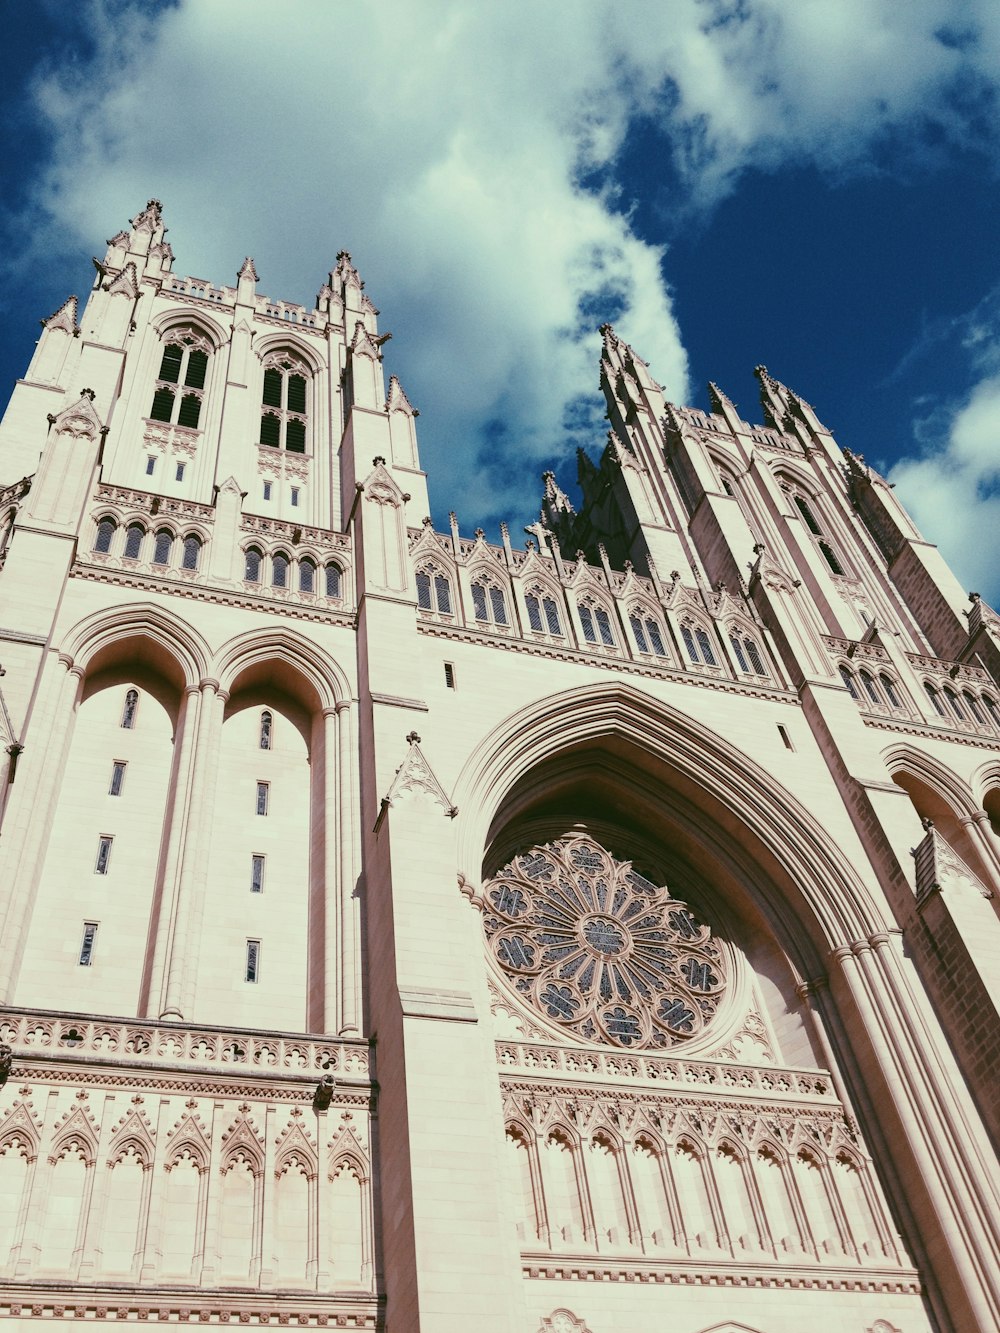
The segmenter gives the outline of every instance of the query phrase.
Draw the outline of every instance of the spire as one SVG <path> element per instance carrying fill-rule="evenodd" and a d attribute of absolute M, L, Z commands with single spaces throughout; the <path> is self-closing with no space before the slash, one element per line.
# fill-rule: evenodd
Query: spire
<path fill-rule="evenodd" d="M 259 280 L 254 261 L 252 257 L 247 256 L 238 272 L 238 279 L 248 279 L 255 283 Z"/>
<path fill-rule="evenodd" d="M 829 433 L 818 419 L 812 406 L 804 398 L 770 375 L 765 366 L 759 365 L 753 370 L 761 385 L 761 403 L 767 424 L 783 431 L 794 430 L 794 422 L 801 422 L 810 433 L 823 432 Z"/>
<path fill-rule="evenodd" d="M 711 410 L 713 414 L 717 414 L 723 416 L 730 428 L 735 432 L 741 429 L 743 424 L 736 406 L 714 381 L 710 381 L 707 386 Z"/>
<path fill-rule="evenodd" d="M 255 300 L 258 277 L 253 258 L 247 255 L 237 275 L 238 280 L 237 299 L 242 305 L 253 305 Z"/>
<path fill-rule="evenodd" d="M 400 411 L 412 417 L 419 416 L 419 411 L 413 407 L 395 375 L 391 375 L 385 407 L 386 413 Z"/>
<path fill-rule="evenodd" d="M 162 262 L 157 266 L 162 267 L 165 229 L 162 218 L 162 209 L 159 199 L 150 199 L 147 204 L 131 221 L 131 234 L 128 245 L 129 253 L 139 256 L 155 255 Z M 168 257 L 172 260 L 172 251 Z"/>
<path fill-rule="evenodd" d="M 42 327 L 48 330 L 62 330 L 75 336 L 79 335 L 80 329 L 77 323 L 78 304 L 76 295 L 72 295 L 50 316 L 40 321 Z"/>

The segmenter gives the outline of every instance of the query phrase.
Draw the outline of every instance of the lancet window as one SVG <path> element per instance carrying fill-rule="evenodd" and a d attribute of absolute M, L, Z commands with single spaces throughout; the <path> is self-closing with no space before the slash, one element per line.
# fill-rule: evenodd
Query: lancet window
<path fill-rule="evenodd" d="M 553 596 L 543 588 L 536 586 L 526 594 L 525 600 L 530 630 L 537 633 L 547 633 L 554 636 L 560 636 L 562 632 L 557 604 Z"/>
<path fill-rule="evenodd" d="M 300 359 L 287 350 L 270 355 L 264 362 L 260 444 L 297 453 L 306 453 L 308 409 L 307 402 L 308 369 Z"/>
<path fill-rule="evenodd" d="M 138 559 L 141 553 L 142 544 L 145 536 L 145 528 L 140 524 L 132 524 L 127 528 L 123 555 L 127 559 Z"/>
<path fill-rule="evenodd" d="M 193 429 L 198 428 L 203 408 L 206 378 L 211 347 L 207 340 L 192 327 L 170 330 L 162 356 L 149 416 L 153 420 L 175 424 Z"/>
<path fill-rule="evenodd" d="M 742 632 L 739 628 L 733 627 L 729 633 L 729 642 L 740 671 L 746 675 L 766 676 L 769 674 L 756 640 L 751 636 Z"/>
<path fill-rule="evenodd" d="M 835 575 L 844 576 L 846 572 L 839 557 L 829 539 L 829 535 L 810 502 L 800 494 L 794 493 L 792 498 L 805 527 L 815 540 L 815 544 L 831 572 Z"/>
<path fill-rule="evenodd" d="M 578 610 L 585 641 L 590 644 L 615 647 L 616 642 L 610 616 L 606 608 L 594 599 L 589 597 L 579 603 Z"/>
<path fill-rule="evenodd" d="M 450 583 L 446 575 L 433 564 L 424 566 L 416 575 L 417 604 L 420 609 L 447 615 L 452 615 L 452 603 Z"/>
<path fill-rule="evenodd" d="M 104 554 L 109 553 L 116 529 L 116 524 L 113 519 L 106 517 L 99 520 L 93 550 L 98 553 Z"/>
<path fill-rule="evenodd" d="M 681 624 L 681 635 L 688 658 L 692 664 L 713 667 L 718 667 L 718 661 L 707 630 L 696 622 L 692 621 L 686 621 Z"/>
<path fill-rule="evenodd" d="M 173 540 L 173 535 L 168 529 L 162 529 L 156 533 L 152 563 L 158 566 L 165 566 L 169 563 Z"/>
<path fill-rule="evenodd" d="M 325 585 L 325 596 L 339 599 L 342 595 L 342 571 L 335 563 L 328 563 L 324 569 Z"/>
<path fill-rule="evenodd" d="M 188 571 L 197 571 L 199 563 L 202 543 L 196 534 L 189 534 L 184 540 L 183 545 L 182 568 Z"/>
<path fill-rule="evenodd" d="M 471 588 L 474 616 L 478 623 L 506 627 L 509 623 L 505 598 L 502 590 L 489 575 L 479 575 L 472 583 Z"/>
<path fill-rule="evenodd" d="M 244 578 L 246 582 L 259 583 L 261 576 L 262 553 L 257 547 L 251 547 L 246 550 L 245 555 Z"/>
<path fill-rule="evenodd" d="M 651 654 L 661 658 L 667 656 L 662 629 L 657 619 L 647 612 L 644 608 L 634 607 L 629 614 L 629 622 L 638 651 L 643 654 Z"/>

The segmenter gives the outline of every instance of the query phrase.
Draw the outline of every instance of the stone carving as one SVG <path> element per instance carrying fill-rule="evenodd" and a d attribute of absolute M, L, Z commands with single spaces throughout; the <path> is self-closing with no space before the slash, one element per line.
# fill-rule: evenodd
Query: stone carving
<path fill-rule="evenodd" d="M 4 1044 L 0 1046 L 0 1087 L 6 1082 L 11 1072 L 13 1060 L 13 1052 L 10 1046 Z"/>
<path fill-rule="evenodd" d="M 538 1333 L 591 1333 L 584 1321 L 580 1319 L 570 1310 L 564 1308 L 555 1310 L 550 1316 L 542 1319 Z"/>
<path fill-rule="evenodd" d="M 701 1033 L 714 1016 L 727 989 L 728 966 L 724 951 L 688 906 L 583 835 L 574 834 L 519 855 L 483 888 L 485 933 L 494 957 L 513 991 L 576 1038 L 633 1049 L 676 1046 Z"/>
<path fill-rule="evenodd" d="M 404 760 L 398 769 L 387 796 L 382 801 L 382 811 L 409 795 L 422 793 L 429 796 L 440 805 L 449 818 L 454 818 L 458 812 L 430 767 L 420 748 L 420 738 L 416 732 L 410 732 L 406 738 L 410 747 Z"/>

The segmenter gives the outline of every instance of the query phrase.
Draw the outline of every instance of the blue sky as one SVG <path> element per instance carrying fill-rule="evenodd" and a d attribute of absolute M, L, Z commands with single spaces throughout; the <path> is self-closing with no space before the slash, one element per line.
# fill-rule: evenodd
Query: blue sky
<path fill-rule="evenodd" d="M 392 338 L 385 360 L 420 410 L 420 442 L 438 525 L 454 505 L 466 532 L 508 518 L 514 531 L 536 517 L 539 471 L 551 465 L 571 491 L 578 443 L 597 452 L 605 434 L 597 385 L 598 323 L 610 317 L 677 401 L 705 406 L 705 381 L 716 379 L 752 420 L 759 419 L 752 369 L 759 361 L 810 401 L 840 440 L 889 473 L 929 537 L 939 542 L 965 584 L 1000 601 L 1000 256 L 997 248 L 1000 152 L 1000 7 L 982 0 L 681 0 L 471 5 L 460 0 L 394 0 L 351 6 L 304 0 L 273 6 L 234 0 L 134 4 L 121 0 L 0 0 L 5 45 L 0 210 L 0 378 L 7 384 L 24 371 L 40 318 L 91 284 L 90 255 L 153 195 L 162 199 L 179 272 L 230 283 L 245 254 L 254 254 L 263 293 L 310 303 L 341 247 L 351 250 Z"/>

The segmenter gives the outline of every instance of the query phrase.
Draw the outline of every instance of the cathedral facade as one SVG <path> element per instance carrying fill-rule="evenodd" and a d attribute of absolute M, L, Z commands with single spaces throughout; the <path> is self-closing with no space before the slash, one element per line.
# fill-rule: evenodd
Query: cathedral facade
<path fill-rule="evenodd" d="M 1000 1119 L 1000 617 L 958 582 L 877 473 L 835 441 L 807 402 L 758 367 L 763 422 L 749 423 L 714 384 L 708 412 L 671 405 L 641 357 L 606 325 L 600 363 L 610 428 L 599 462 L 581 455 L 578 509 L 547 473 L 540 517 L 519 543 L 433 529 L 411 403 L 395 376 L 385 382 L 378 314 L 345 252 L 310 308 L 260 295 L 249 258 L 230 287 L 178 276 L 154 200 L 111 240 L 82 313 L 73 297 L 49 318 L 0 427 L 0 1317 L 27 1330 L 43 1322 L 283 1325 L 435 1333 L 710 1333 L 994 1333 L 1000 1325 L 1000 1206 L 995 1145 Z"/>

